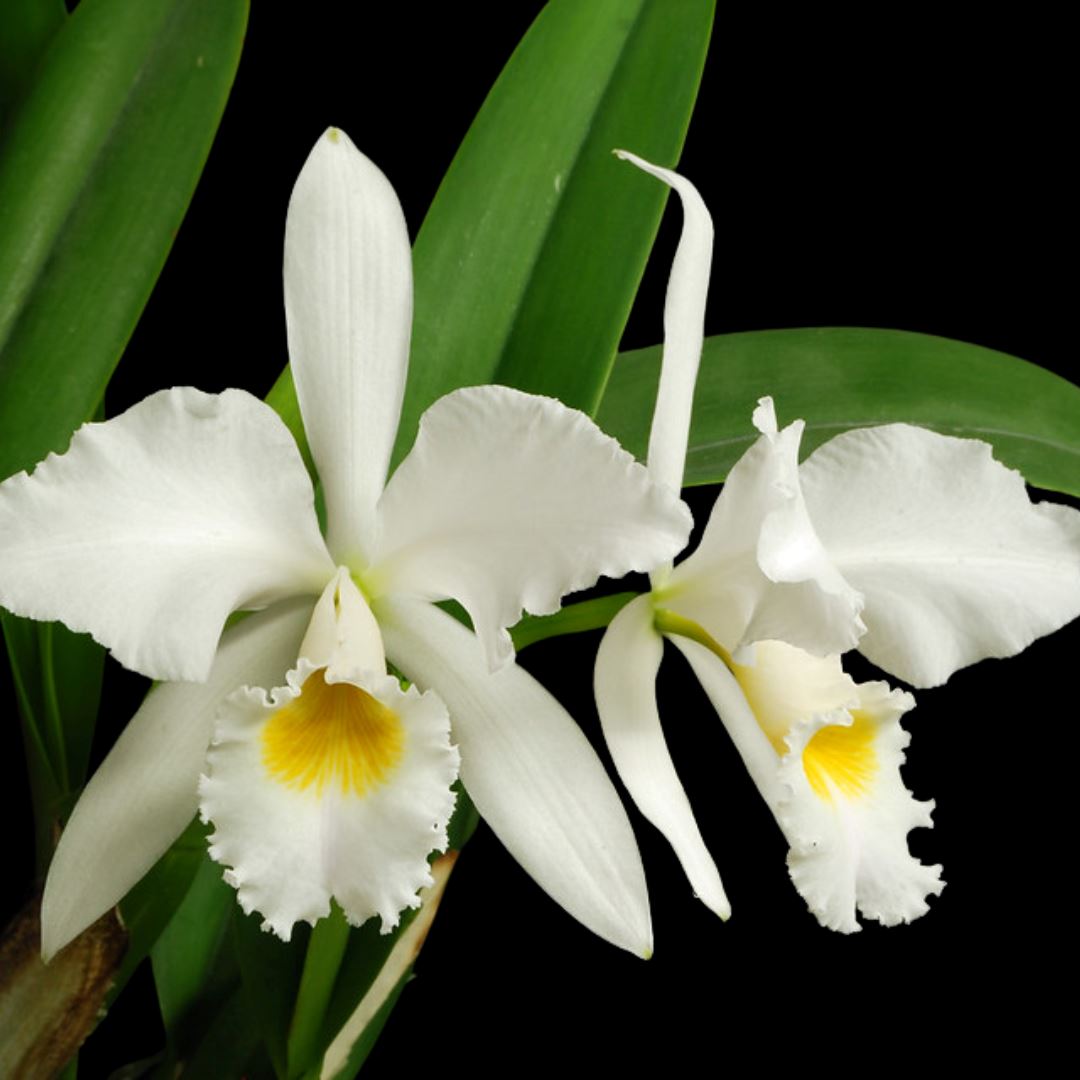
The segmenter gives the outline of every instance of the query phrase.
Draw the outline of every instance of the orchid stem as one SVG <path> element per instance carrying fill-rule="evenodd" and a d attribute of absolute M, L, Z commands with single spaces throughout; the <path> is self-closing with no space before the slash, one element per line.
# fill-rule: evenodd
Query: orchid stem
<path fill-rule="evenodd" d="M 634 592 L 625 592 L 568 605 L 552 615 L 540 616 L 527 615 L 510 630 L 515 649 L 519 651 L 528 646 L 551 637 L 605 628 L 620 610 L 639 595 Z"/>

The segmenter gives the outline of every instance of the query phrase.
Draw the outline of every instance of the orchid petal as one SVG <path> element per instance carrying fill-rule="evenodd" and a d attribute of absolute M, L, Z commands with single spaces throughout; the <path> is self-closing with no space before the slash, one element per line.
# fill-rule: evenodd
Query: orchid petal
<path fill-rule="evenodd" d="M 658 603 L 697 623 L 732 653 L 743 644 L 772 639 L 784 640 L 819 655 L 842 652 L 855 645 L 864 628 L 859 616 L 862 598 L 841 576 L 815 533 L 799 487 L 798 451 L 803 425 L 800 420 L 778 432 L 771 398 L 762 398 L 753 418 L 762 435 L 733 468 L 714 506 L 698 549 L 674 570 L 665 586 L 657 592 Z"/>
<path fill-rule="evenodd" d="M 769 807 L 776 807 L 783 792 L 778 775 L 778 755 L 768 736 L 758 722 L 737 681 L 723 661 L 706 647 L 685 637 L 672 634 L 668 638 L 684 656 L 723 723 L 756 786 Z"/>
<path fill-rule="evenodd" d="M 414 448 L 392 477 L 380 504 L 380 539 L 376 564 L 364 583 L 373 595 L 402 591 L 428 600 L 457 599 L 467 608 L 492 667 L 508 662 L 514 653 L 506 628 L 518 621 L 523 609 L 538 615 L 557 611 L 562 595 L 592 585 L 601 574 L 616 577 L 653 567 L 685 546 L 692 523 L 688 511 L 676 494 L 652 484 L 645 469 L 581 413 L 553 400 L 494 385 L 458 390 L 442 398 L 425 413 Z"/>
<path fill-rule="evenodd" d="M 621 609 L 604 634 L 597 656 L 595 674 L 595 696 L 605 739 L 621 778 L 639 810 L 671 843 L 697 897 L 724 920 L 730 916 L 730 906 L 713 860 L 706 847 L 668 750 L 657 708 L 655 682 L 663 651 L 663 638 L 654 630 L 651 597 L 645 594 Z"/>
<path fill-rule="evenodd" d="M 704 337 L 704 320 L 711 265 L 714 233 L 711 215 L 693 184 L 673 171 L 656 166 L 627 151 L 615 150 L 616 154 L 671 186 L 679 195 L 683 206 L 684 224 L 670 273 L 664 311 L 664 345 L 659 388 L 651 426 L 647 466 L 653 479 L 677 492 L 681 490 L 689 432 L 694 390 Z"/>
<path fill-rule="evenodd" d="M 341 131 L 331 128 L 318 141 L 299 175 L 289 205 L 286 227 L 284 271 L 285 301 L 291 367 L 308 440 L 326 495 L 329 547 L 338 563 L 363 563 L 371 548 L 375 506 L 386 480 L 404 390 L 412 316 L 411 254 L 405 217 L 390 183 Z"/>
<path fill-rule="evenodd" d="M 817 658 L 781 642 L 760 642 L 753 649 L 753 664 L 734 664 L 734 673 L 704 646 L 684 638 L 672 637 L 692 666 L 790 845 L 788 867 L 794 884 L 822 925 L 844 932 L 859 930 L 856 910 L 887 925 L 913 920 L 927 911 L 926 897 L 941 892 L 940 866 L 925 866 L 909 854 L 906 837 L 911 828 L 931 825 L 929 803 L 915 801 L 898 774 L 909 738 L 898 718 L 914 704 L 910 696 L 880 683 L 856 684 L 843 673 L 838 657 Z"/>
<path fill-rule="evenodd" d="M 921 864 L 908 850 L 907 833 L 915 827 L 930 827 L 933 803 L 916 801 L 899 777 L 910 735 L 901 728 L 898 718 L 915 704 L 909 694 L 890 690 L 885 683 L 861 684 L 858 706 L 851 711 L 809 717 L 795 725 L 787 737 L 788 751 L 780 764 L 780 777 L 790 791 L 777 808 L 777 817 L 789 841 L 788 867 L 794 884 L 822 926 L 847 933 L 860 930 L 855 911 L 888 926 L 911 921 L 928 912 L 927 897 L 942 892 L 941 867 Z"/>
<path fill-rule="evenodd" d="M 480 812 L 507 849 L 551 897 L 587 927 L 606 940 L 640 955 L 650 955 L 652 942 L 647 893 L 639 853 L 627 815 L 595 752 L 571 717 L 543 687 L 514 663 L 491 673 L 477 638 L 450 616 L 421 601 L 388 596 L 375 604 L 391 660 L 419 685 L 436 687 L 449 707 L 454 736 L 461 750 L 461 778 Z"/>
<path fill-rule="evenodd" d="M 299 599 L 279 603 L 244 620 L 224 634 L 208 679 L 205 683 L 165 683 L 152 690 L 84 790 L 61 837 L 48 874 L 42 905 L 42 952 L 46 960 L 122 898 L 132 888 L 190 823 L 198 808 L 197 782 L 204 765 L 216 709 L 226 696 L 247 680 L 278 684 L 295 660 L 298 646 L 311 613 L 311 600 Z"/>
<path fill-rule="evenodd" d="M 432 884 L 427 855 L 447 847 L 447 826 L 456 798 L 451 788 L 458 773 L 459 753 L 449 742 L 449 721 L 445 706 L 432 692 L 402 691 L 394 677 L 349 675 L 333 678 L 304 659 L 283 688 L 270 695 L 250 687 L 231 695 L 220 711 L 200 788 L 202 818 L 215 824 L 209 848 L 211 857 L 229 867 L 225 874 L 245 912 L 263 914 L 263 927 L 287 941 L 297 920 L 314 921 L 329 914 L 331 897 L 337 900 L 350 923 L 357 926 L 377 914 L 384 934 L 396 927 L 402 909 L 420 906 L 419 889 Z"/>
<path fill-rule="evenodd" d="M 75 631 L 88 631 L 128 667 L 155 678 L 197 681 L 207 677 L 226 616 L 238 608 L 259 608 L 291 595 L 319 592 L 333 569 L 318 529 L 311 485 L 292 437 L 271 408 L 241 390 L 211 396 L 187 387 L 158 392 L 108 422 L 82 426 L 64 456 L 50 455 L 29 475 L 21 473 L 0 484 L 0 604 L 37 620 L 60 620 Z"/>
<path fill-rule="evenodd" d="M 1064 507 L 1030 503 L 1021 475 L 994 461 L 988 443 L 948 437 L 905 424 L 847 431 L 816 450 L 799 470 L 810 515 L 832 560 L 851 583 L 865 595 L 867 632 L 857 647 L 878 666 L 918 687 L 943 683 L 955 670 L 986 657 L 1011 656 L 1080 614 L 1080 512 Z"/>

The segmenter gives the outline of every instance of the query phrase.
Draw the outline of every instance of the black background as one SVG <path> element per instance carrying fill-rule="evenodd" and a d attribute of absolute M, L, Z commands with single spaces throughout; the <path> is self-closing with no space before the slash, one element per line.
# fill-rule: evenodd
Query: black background
<path fill-rule="evenodd" d="M 462 855 L 416 973 L 369 1064 L 372 1075 L 411 1075 L 459 1063 L 477 1076 L 515 1075 L 524 1068 L 602 1071 L 663 1065 L 675 1076 L 699 1069 L 803 1067 L 806 1056 L 863 1067 L 926 1057 L 939 1037 L 947 1053 L 1025 1051 L 1028 1066 L 1037 1065 L 1066 1006 L 1042 981 L 1071 934 L 1071 722 L 1075 712 L 1069 664 L 1080 641 L 1075 625 L 1011 661 L 984 662 L 917 700 L 905 779 L 918 797 L 937 799 L 936 828 L 914 833 L 911 848 L 927 862 L 943 862 L 947 889 L 915 925 L 842 937 L 819 928 L 786 878 L 784 842 L 690 673 L 673 656 L 664 663 L 660 697 L 671 749 L 733 902 L 734 917 L 724 926 L 694 898 L 665 842 L 632 810 L 651 890 L 657 952 L 647 964 L 595 939 L 546 898 L 482 826 Z M 989 345 L 1078 378 L 1064 311 L 1063 33 L 1051 24 L 907 17 L 868 23 L 814 15 L 720 13 L 681 169 L 699 186 L 715 217 L 718 241 L 707 332 L 815 325 L 868 325 L 917 330 Z M 473 114 L 539 5 L 431 5 L 375 15 L 375 4 L 256 5 L 235 90 L 192 208 L 108 398 L 110 414 L 162 386 L 191 381 L 209 391 L 237 385 L 263 395 L 286 360 L 280 280 L 281 233 L 291 184 L 313 142 L 329 123 L 342 127 L 395 184 L 413 235 Z M 597 637 L 537 646 L 523 657 L 595 737 L 589 678 Z M 628 347 L 660 340 L 663 286 L 679 218 L 673 214 L 663 233 L 626 337 Z M 100 753 L 125 718 L 112 715 L 103 721 Z M 84 1075 L 106 1075 L 95 1057 Z"/>

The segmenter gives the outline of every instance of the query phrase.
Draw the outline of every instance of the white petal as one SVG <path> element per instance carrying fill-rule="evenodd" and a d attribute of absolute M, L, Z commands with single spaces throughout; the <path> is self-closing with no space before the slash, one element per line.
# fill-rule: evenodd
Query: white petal
<path fill-rule="evenodd" d="M 60 839 L 48 874 L 42 906 L 42 951 L 46 960 L 117 902 L 139 881 L 190 822 L 198 808 L 197 781 L 203 768 L 216 710 L 225 697 L 247 681 L 278 683 L 295 660 L 296 652 L 311 613 L 311 600 L 288 600 L 243 620 L 224 634 L 209 679 L 204 683 L 165 683 L 153 689 L 86 787 Z"/>
<path fill-rule="evenodd" d="M 773 639 L 784 640 L 819 655 L 841 652 L 853 646 L 864 628 L 859 615 L 862 599 L 837 571 L 814 531 L 799 488 L 798 451 L 803 425 L 799 420 L 778 432 L 770 398 L 763 399 L 753 418 L 762 435 L 733 468 L 715 504 L 698 549 L 674 570 L 656 602 L 701 625 L 731 653 L 744 643 Z"/>
<path fill-rule="evenodd" d="M 846 432 L 821 447 L 802 465 L 801 474 L 809 512 L 829 554 L 846 578 L 865 595 L 867 633 L 857 647 L 877 665 L 916 686 L 938 686 L 956 669 L 986 657 L 1011 656 L 1080 614 L 1080 512 L 1067 508 L 1030 502 L 1020 475 L 994 461 L 987 443 L 944 436 L 900 424 Z"/>
<path fill-rule="evenodd" d="M 879 683 L 856 685 L 843 673 L 838 657 L 816 658 L 778 641 L 756 644 L 753 667 L 736 665 L 734 676 L 717 656 L 695 642 L 672 636 L 693 667 L 790 845 L 788 865 L 794 883 L 821 924 L 847 933 L 859 929 L 855 911 L 889 925 L 909 921 L 927 912 L 926 896 L 941 892 L 940 866 L 924 866 L 909 854 L 906 837 L 911 828 L 930 825 L 930 803 L 915 802 L 898 775 L 909 737 L 899 725 L 899 716 L 914 704 L 910 696 Z"/>
<path fill-rule="evenodd" d="M 505 628 L 517 622 L 523 609 L 539 615 L 557 611 L 562 595 L 592 585 L 600 575 L 619 577 L 630 571 L 647 571 L 685 546 L 691 525 L 690 513 L 676 495 L 651 483 L 646 471 L 583 414 L 551 399 L 496 386 L 461 389 L 443 397 L 424 414 L 415 446 L 392 477 L 380 505 L 380 536 L 377 564 L 365 582 L 374 595 L 395 591 L 435 600 L 454 598 L 467 608 L 493 667 L 512 658 L 512 646 Z"/>
<path fill-rule="evenodd" d="M 722 660 L 702 645 L 685 637 L 672 634 L 668 638 L 684 655 L 724 724 L 752 779 L 769 807 L 775 809 L 783 792 L 778 775 L 779 757 L 768 736 L 753 713 L 738 682 Z"/>
<path fill-rule="evenodd" d="M 158 392 L 107 423 L 85 425 L 74 435 L 67 454 L 47 457 L 30 476 L 22 472 L 0 485 L 0 604 L 38 620 L 60 620 L 75 631 L 88 631 L 128 667 L 155 678 L 197 681 L 207 678 L 225 619 L 236 608 L 258 608 L 288 596 L 320 591 L 333 570 L 317 526 L 311 485 L 292 437 L 271 408 L 241 390 L 211 396 L 187 387 Z"/>
<path fill-rule="evenodd" d="M 652 477 L 677 492 L 681 489 L 689 432 L 694 390 L 704 337 L 704 321 L 713 247 L 713 226 L 711 217 L 695 186 L 675 172 L 653 165 L 626 151 L 616 150 L 617 156 L 632 163 L 671 186 L 679 195 L 683 205 L 684 225 L 669 277 L 664 313 L 664 345 L 659 388 L 651 426 L 647 466 Z"/>
<path fill-rule="evenodd" d="M 647 894 L 639 853 L 626 813 L 595 752 L 571 717 L 539 683 L 513 663 L 491 674 L 477 638 L 447 614 L 421 601 L 388 597 L 374 605 L 392 661 L 419 685 L 431 687 L 448 703 L 455 740 L 461 749 L 461 777 L 477 808 L 507 849 L 553 899 L 600 937 L 642 956 L 651 954 L 652 941 Z"/>
<path fill-rule="evenodd" d="M 355 564 L 368 556 L 374 525 L 374 508 L 384 485 L 398 422 L 407 368 L 412 309 L 411 255 L 406 224 L 397 197 L 384 175 L 339 130 L 331 128 L 320 138 L 301 171 L 291 196 L 286 225 L 284 283 L 290 360 L 306 432 L 326 495 L 329 546 L 338 562 Z"/>
<path fill-rule="evenodd" d="M 808 718 L 795 725 L 787 738 L 789 751 L 780 765 L 780 776 L 790 791 L 778 806 L 778 819 L 789 841 L 788 867 L 794 884 L 822 925 L 845 933 L 860 930 L 855 911 L 889 926 L 911 921 L 928 912 L 927 897 L 942 892 L 941 867 L 923 865 L 908 852 L 907 833 L 915 827 L 931 827 L 932 802 L 917 802 L 903 784 L 899 772 L 910 737 L 901 727 L 898 718 L 915 704 L 910 696 L 878 682 L 861 685 L 858 709 Z M 866 776 L 855 776 L 849 763 L 840 761 L 839 781 L 813 760 L 815 741 L 823 738 L 838 746 L 867 743 L 872 765 Z M 842 760 L 845 749 L 832 752 Z"/>
<path fill-rule="evenodd" d="M 620 776 L 642 814 L 655 825 L 672 845 L 696 895 L 722 919 L 730 917 L 730 906 L 713 860 L 704 843 L 683 788 L 676 773 L 664 736 L 657 708 L 655 682 L 664 643 L 654 629 L 651 596 L 645 594 L 620 610 L 604 635 L 596 658 L 595 695 L 604 736 Z"/>
<path fill-rule="evenodd" d="M 257 911 L 264 916 L 263 928 L 288 941 L 298 920 L 313 922 L 329 913 L 332 896 L 355 926 L 377 914 L 384 934 L 396 927 L 402 909 L 420 906 L 419 890 L 432 883 L 427 855 L 448 845 L 446 829 L 456 798 L 450 787 L 457 777 L 459 756 L 449 741 L 449 721 L 444 704 L 432 693 L 402 692 L 394 676 L 330 679 L 303 660 L 287 685 L 268 698 L 263 691 L 248 688 L 231 696 L 220 712 L 200 789 L 202 816 L 216 827 L 210 838 L 210 856 L 230 868 L 225 875 L 245 912 Z M 343 709 L 358 700 L 382 704 L 395 730 L 368 738 L 356 735 L 365 719 L 334 712 L 334 707 L 305 716 L 308 729 L 300 736 L 293 730 L 284 749 L 272 740 L 273 725 L 294 702 L 346 687 Z M 287 775 L 272 754 L 276 745 L 294 772 Z M 321 724 L 322 732 L 312 732 L 311 723 Z"/>

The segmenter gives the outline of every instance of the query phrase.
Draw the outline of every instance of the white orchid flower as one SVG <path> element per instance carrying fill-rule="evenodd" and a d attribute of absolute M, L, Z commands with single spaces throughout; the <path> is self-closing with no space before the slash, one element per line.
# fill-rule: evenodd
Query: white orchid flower
<path fill-rule="evenodd" d="M 907 832 L 930 823 L 931 804 L 915 801 L 898 775 L 908 737 L 898 722 L 914 700 L 882 683 L 856 684 L 843 672 L 838 654 L 856 647 L 881 668 L 920 688 L 938 685 L 958 668 L 986 657 L 1011 655 L 1080 614 L 1080 513 L 1057 505 L 1030 503 L 1021 476 L 994 461 L 989 445 L 899 424 L 844 432 L 798 463 L 801 420 L 779 431 L 771 400 L 763 397 L 753 418 L 762 435 L 730 472 L 696 551 L 676 568 L 657 564 L 650 593 L 631 602 L 612 620 L 598 654 L 594 687 L 604 732 L 620 775 L 640 809 L 671 841 L 699 897 L 722 917 L 728 913 L 726 898 L 663 740 L 654 687 L 665 636 L 686 656 L 790 844 L 789 867 L 795 885 L 823 926 L 849 932 L 859 929 L 856 912 L 891 925 L 926 912 L 926 897 L 942 889 L 939 867 L 922 865 L 907 852 Z M 668 289 L 661 381 L 649 447 L 649 472 L 673 491 L 681 485 L 693 388 L 701 349 L 712 240 L 711 220 L 698 194 L 684 178 L 626 155 L 680 192 L 686 221 Z"/>
<path fill-rule="evenodd" d="M 411 453 L 386 481 L 406 376 L 412 301 L 410 250 L 404 216 L 388 180 L 333 128 L 319 140 L 296 182 L 287 218 L 284 275 L 289 348 L 303 418 L 325 493 L 327 538 L 319 533 L 311 484 L 291 435 L 269 407 L 241 390 L 212 395 L 185 387 L 159 392 L 106 423 L 85 425 L 67 451 L 0 485 L 0 602 L 17 613 L 90 632 L 126 666 L 166 682 L 153 690 L 87 787 L 59 842 L 43 901 L 43 952 L 51 955 L 124 895 L 163 853 L 199 810 L 215 825 L 210 854 L 227 865 L 241 903 L 285 939 L 295 921 L 325 915 L 334 896 L 354 923 L 378 913 L 386 931 L 429 879 L 426 855 L 445 846 L 457 767 L 477 807 L 506 846 L 551 896 L 600 936 L 641 954 L 652 948 L 647 897 L 635 841 L 618 796 L 577 725 L 546 691 L 514 663 L 507 628 L 525 611 L 551 612 L 566 592 L 673 556 L 690 533 L 689 511 L 584 416 L 552 400 L 492 385 L 455 391 L 427 410 Z M 475 635 L 432 602 L 458 599 L 472 617 Z M 387 676 L 384 650 L 424 695 Z M 227 615 L 238 609 L 261 609 L 222 634 Z"/>

